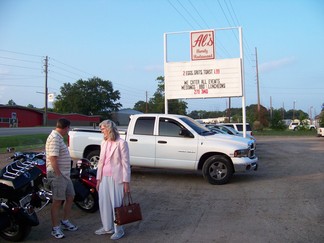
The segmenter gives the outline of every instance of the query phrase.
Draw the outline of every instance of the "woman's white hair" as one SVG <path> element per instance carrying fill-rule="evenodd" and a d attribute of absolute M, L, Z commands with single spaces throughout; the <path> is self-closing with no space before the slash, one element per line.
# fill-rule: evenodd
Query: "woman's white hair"
<path fill-rule="evenodd" d="M 103 127 L 109 131 L 108 137 L 106 138 L 105 136 L 105 140 L 106 139 L 113 141 L 117 140 L 119 138 L 119 134 L 118 129 L 116 125 L 113 121 L 109 120 L 106 120 L 102 121 L 99 125 L 100 129 L 101 128 Z"/>

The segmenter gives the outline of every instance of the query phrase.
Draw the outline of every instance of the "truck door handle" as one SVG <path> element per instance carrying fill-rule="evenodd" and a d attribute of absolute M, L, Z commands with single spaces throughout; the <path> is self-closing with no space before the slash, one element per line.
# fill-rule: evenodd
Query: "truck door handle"
<path fill-rule="evenodd" d="M 162 144 L 166 144 L 168 142 L 166 141 L 160 141 L 162 140 L 158 141 L 158 143 Z"/>
<path fill-rule="evenodd" d="M 139 140 L 135 139 L 130 139 L 131 142 L 137 142 Z"/>

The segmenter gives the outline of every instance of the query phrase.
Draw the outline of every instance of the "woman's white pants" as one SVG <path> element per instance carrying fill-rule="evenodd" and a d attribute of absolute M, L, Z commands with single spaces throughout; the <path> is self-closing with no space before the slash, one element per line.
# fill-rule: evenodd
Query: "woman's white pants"
<path fill-rule="evenodd" d="M 108 231 L 114 228 L 114 232 L 119 232 L 123 227 L 115 224 L 114 221 L 115 219 L 114 208 L 122 205 L 123 198 L 124 194 L 124 190 L 123 183 L 115 183 L 112 177 L 108 176 L 103 176 L 101 182 L 99 186 L 99 206 L 101 219 L 104 230 Z"/>

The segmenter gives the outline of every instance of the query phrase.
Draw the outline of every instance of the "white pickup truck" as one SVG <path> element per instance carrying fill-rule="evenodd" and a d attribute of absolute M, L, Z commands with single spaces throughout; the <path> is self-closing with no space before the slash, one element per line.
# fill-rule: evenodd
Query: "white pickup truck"
<path fill-rule="evenodd" d="M 180 115 L 162 114 L 138 114 L 130 116 L 130 122 L 127 131 L 120 131 L 121 137 L 127 141 L 129 146 L 131 164 L 132 166 L 202 171 L 203 176 L 210 184 L 223 184 L 227 183 L 235 172 L 240 172 L 253 170 L 257 170 L 258 164 L 258 159 L 255 153 L 255 144 L 252 140 L 241 137 L 220 134 L 216 134 L 189 117 Z M 72 158 L 88 158 L 95 166 L 99 159 L 100 145 L 104 135 L 98 130 L 88 130 L 75 128 L 69 132 L 69 150 Z"/>

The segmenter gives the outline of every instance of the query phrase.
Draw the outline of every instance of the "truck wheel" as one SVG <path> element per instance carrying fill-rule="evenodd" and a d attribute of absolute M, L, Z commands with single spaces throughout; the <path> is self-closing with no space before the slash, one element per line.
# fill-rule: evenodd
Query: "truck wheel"
<path fill-rule="evenodd" d="M 91 165 L 91 169 L 97 169 L 98 163 L 99 162 L 100 150 L 93 150 L 95 151 L 91 151 L 86 157 L 86 159 L 88 159 L 90 161 Z"/>
<path fill-rule="evenodd" d="M 222 156 L 218 155 L 213 155 L 207 159 L 202 168 L 203 176 L 210 184 L 217 185 L 215 184 L 220 185 L 225 184 L 229 181 L 233 174 L 234 173 L 232 164 L 229 160 Z"/>

